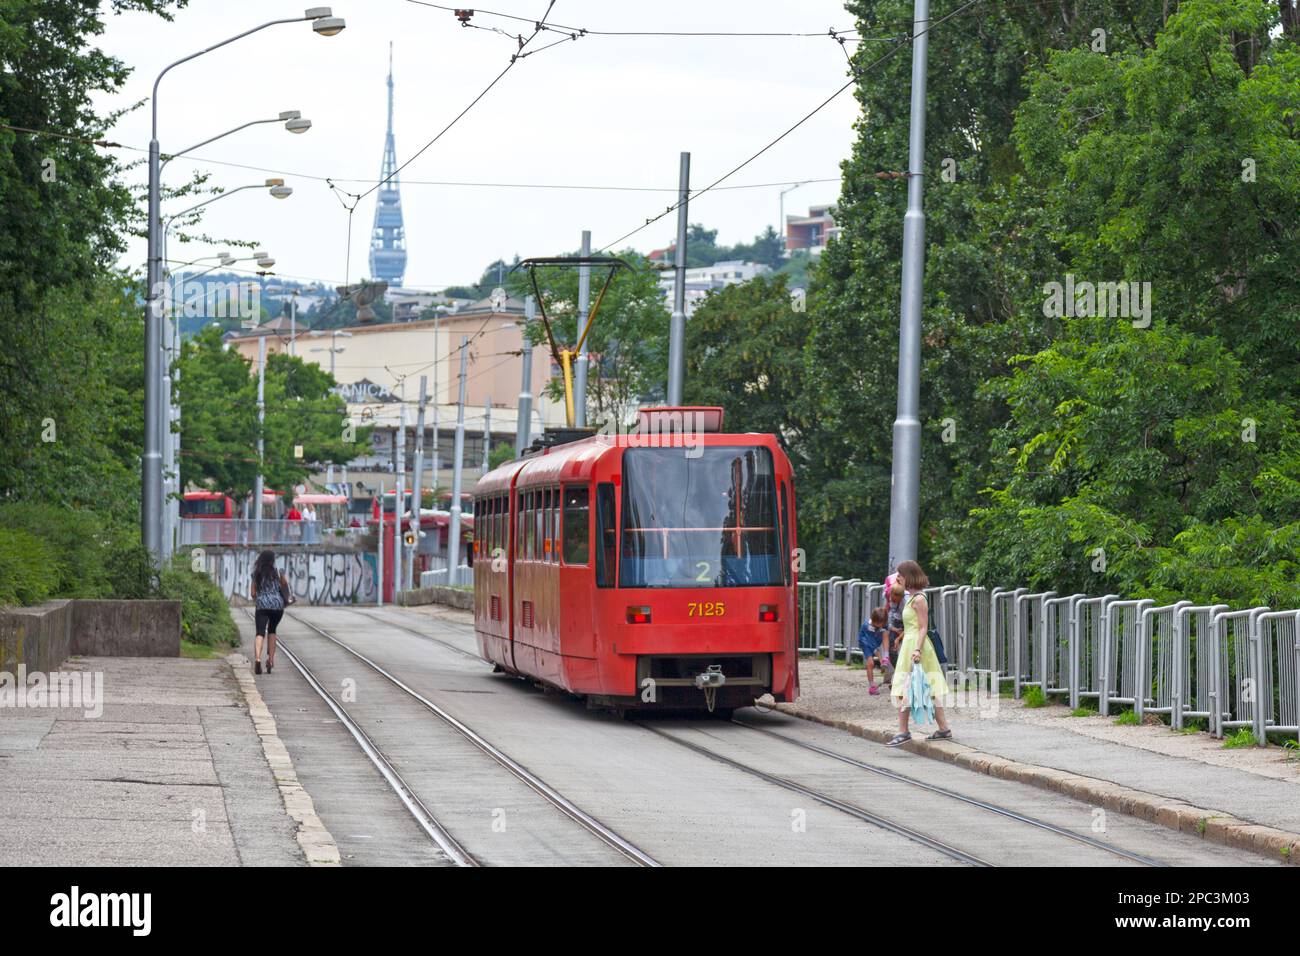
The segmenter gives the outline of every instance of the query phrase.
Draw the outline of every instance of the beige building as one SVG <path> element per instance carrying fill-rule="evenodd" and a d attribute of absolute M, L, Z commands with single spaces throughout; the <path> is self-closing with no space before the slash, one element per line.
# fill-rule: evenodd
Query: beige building
<path fill-rule="evenodd" d="M 469 484 L 482 471 L 484 422 L 489 418 L 493 446 L 514 443 L 522 377 L 523 303 L 513 298 L 495 305 L 486 299 L 459 311 L 432 319 L 354 326 L 341 330 L 314 332 L 299 329 L 291 342 L 299 358 L 329 370 L 331 366 L 352 418 L 360 425 L 375 425 L 371 446 L 350 465 L 350 479 L 364 481 L 392 474 L 395 434 L 404 407 L 406 418 L 406 450 L 410 469 L 421 376 L 426 376 L 430 403 L 426 411 L 426 463 L 436 419 L 439 441 L 440 485 L 450 484 L 462 339 L 469 338 L 466 390 L 464 467 Z M 542 394 L 553 370 L 548 348 L 544 344 L 532 350 L 531 392 L 533 396 L 531 434 L 535 439 L 545 427 L 564 424 L 564 406 Z M 287 319 L 280 318 L 259 328 L 228 336 L 229 345 L 256 364 L 259 339 L 265 338 L 268 354 L 290 351 L 291 337 Z"/>

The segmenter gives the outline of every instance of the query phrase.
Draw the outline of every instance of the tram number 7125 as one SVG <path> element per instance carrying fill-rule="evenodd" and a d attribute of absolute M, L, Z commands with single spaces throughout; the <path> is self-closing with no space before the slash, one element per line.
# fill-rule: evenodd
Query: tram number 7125
<path fill-rule="evenodd" d="M 725 615 L 725 606 L 724 602 L 687 602 L 688 617 L 720 617 Z"/>

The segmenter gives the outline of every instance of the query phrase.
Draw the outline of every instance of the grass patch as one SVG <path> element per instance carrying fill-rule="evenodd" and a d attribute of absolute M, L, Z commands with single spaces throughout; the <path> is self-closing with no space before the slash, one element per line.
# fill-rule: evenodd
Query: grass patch
<path fill-rule="evenodd" d="M 1203 837 L 1206 831 L 1208 818 L 1202 817 L 1197 820 L 1195 827 L 1198 834 Z"/>
<path fill-rule="evenodd" d="M 1048 701 L 1042 689 L 1038 687 L 1031 687 L 1026 690 L 1022 696 L 1022 702 L 1024 707 L 1029 708 L 1041 708 L 1047 705 Z"/>
<path fill-rule="evenodd" d="M 1258 740 L 1253 731 L 1248 728 L 1240 728 L 1237 732 L 1225 738 L 1222 746 L 1225 749 L 1239 749 L 1257 746 Z"/>
<path fill-rule="evenodd" d="M 204 660 L 223 658 L 234 649 L 232 645 L 224 643 L 210 645 L 193 642 L 182 639 L 180 649 L 180 658 Z"/>
<path fill-rule="evenodd" d="M 1097 709 L 1086 706 L 1080 706 L 1071 710 L 1070 716 L 1075 717 L 1094 717 L 1098 715 Z"/>
<path fill-rule="evenodd" d="M 1197 718 L 1185 722 L 1182 728 L 1179 728 L 1177 732 L 1184 735 L 1188 735 L 1203 732 L 1208 729 L 1204 720 Z"/>
<path fill-rule="evenodd" d="M 1135 711 L 1129 710 L 1122 713 L 1115 719 L 1114 723 L 1118 726 L 1136 726 L 1141 724 L 1141 720 Z"/>
<path fill-rule="evenodd" d="M 1290 739 L 1283 744 L 1283 748 L 1286 752 L 1286 759 L 1290 762 L 1300 762 L 1300 740 Z"/>

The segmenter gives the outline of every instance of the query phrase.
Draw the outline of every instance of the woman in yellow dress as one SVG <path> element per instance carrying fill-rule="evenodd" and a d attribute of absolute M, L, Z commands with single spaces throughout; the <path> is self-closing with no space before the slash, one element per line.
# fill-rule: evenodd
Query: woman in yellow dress
<path fill-rule="evenodd" d="M 904 584 L 903 637 L 891 686 L 891 696 L 899 712 L 899 731 L 886 745 L 894 748 L 912 739 L 909 730 L 910 702 L 910 686 L 913 666 L 919 665 L 926 678 L 935 706 L 935 715 L 939 729 L 927 738 L 933 740 L 951 739 L 952 735 L 940 703 L 950 692 L 932 642 L 928 638 L 928 606 L 923 591 L 929 584 L 928 579 L 918 562 L 908 560 L 899 563 L 897 571 Z"/>

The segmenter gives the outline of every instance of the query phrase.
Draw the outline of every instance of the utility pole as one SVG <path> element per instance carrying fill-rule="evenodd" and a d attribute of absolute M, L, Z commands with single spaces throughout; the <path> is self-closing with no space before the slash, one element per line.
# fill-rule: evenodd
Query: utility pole
<path fill-rule="evenodd" d="M 259 422 L 257 445 L 259 469 L 255 482 L 254 499 L 254 517 L 258 526 L 256 531 L 260 534 L 260 524 L 263 517 L 264 469 L 264 396 L 266 345 L 265 335 L 259 335 L 257 408 Z"/>
<path fill-rule="evenodd" d="M 296 302 L 298 293 L 296 288 L 291 295 L 290 301 L 291 323 L 290 346 L 290 356 L 296 356 Z"/>
<path fill-rule="evenodd" d="M 574 425 L 583 429 L 587 424 L 587 389 L 589 358 L 589 346 L 585 340 L 576 361 L 574 390 L 575 406 Z M 579 278 L 576 335 L 581 336 L 587 321 L 590 307 L 590 267 L 582 264 L 579 268 Z M 581 235 L 580 256 L 587 257 L 591 252 L 591 235 L 589 230 L 584 230 Z"/>
<path fill-rule="evenodd" d="M 489 469 L 491 432 L 490 434 L 491 412 L 491 397 L 488 395 L 485 405 L 485 412 L 483 436 L 484 447 L 483 454 L 483 463 L 482 470 L 485 475 Z"/>
<path fill-rule="evenodd" d="M 431 487 L 434 493 L 434 507 L 437 508 L 437 492 L 440 466 L 439 457 L 439 407 L 438 368 L 440 361 L 438 349 L 438 316 L 435 312 L 434 319 L 434 361 L 432 367 L 433 436 L 431 454 L 432 470 Z"/>
<path fill-rule="evenodd" d="M 897 415 L 893 427 L 893 451 L 889 551 L 889 571 L 893 570 L 900 561 L 917 559 L 919 516 L 919 488 L 921 424 L 919 418 L 925 226 L 923 205 L 926 95 L 929 18 L 929 0 L 914 0 L 912 82 L 908 174 L 908 204 L 904 225 L 898 377 Z"/>
<path fill-rule="evenodd" d="M 469 339 L 467 335 L 462 335 L 457 417 L 454 448 L 452 499 L 450 511 L 448 553 L 448 586 L 457 583 L 457 571 L 459 564 L 461 509 L 460 495 L 461 491 L 463 450 L 464 444 L 464 412 L 466 392 L 466 377 Z"/>
<path fill-rule="evenodd" d="M 670 406 L 682 405 L 683 400 L 685 313 L 685 281 L 690 162 L 690 152 L 681 152 L 680 157 L 677 244 L 676 246 L 674 306 L 670 321 L 670 332 L 667 400 Z"/>
<path fill-rule="evenodd" d="M 528 332 L 535 317 L 536 303 L 532 294 L 525 297 L 525 311 L 523 333 L 521 391 L 518 398 L 515 452 L 517 457 L 521 457 L 530 443 L 532 405 L 531 382 L 532 347 Z"/>
<path fill-rule="evenodd" d="M 377 491 L 379 506 L 378 510 L 379 516 L 378 531 L 377 568 L 378 583 L 376 604 L 382 606 L 384 602 L 384 511 L 383 507 L 384 495 L 384 483 L 380 480 Z"/>
<path fill-rule="evenodd" d="M 422 483 L 424 460 L 424 440 L 426 399 L 426 376 L 421 375 L 420 380 L 419 399 L 415 440 L 413 481 L 412 479 L 413 518 L 410 528 L 416 537 L 416 544 L 407 566 L 414 566 L 414 551 L 418 549 L 421 524 L 420 513 L 423 489 Z M 410 574 L 413 586 L 418 587 L 419 582 L 415 580 L 413 569 Z"/>
<path fill-rule="evenodd" d="M 403 400 L 399 408 L 399 422 L 396 438 L 396 463 L 395 532 L 393 574 L 395 597 L 403 588 L 403 541 L 406 482 L 405 481 L 405 444 L 406 410 L 405 402 Z"/>

